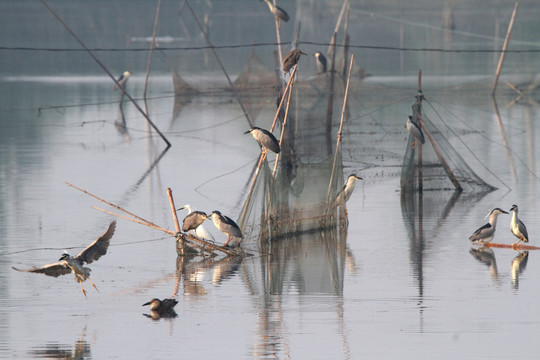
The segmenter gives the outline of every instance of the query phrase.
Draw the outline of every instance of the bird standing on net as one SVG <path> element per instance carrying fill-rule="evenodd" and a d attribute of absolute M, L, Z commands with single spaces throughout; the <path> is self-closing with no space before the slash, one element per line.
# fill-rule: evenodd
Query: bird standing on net
<path fill-rule="evenodd" d="M 177 211 L 185 209 L 188 210 L 188 215 L 184 218 L 182 228 L 182 232 L 187 232 L 191 230 L 194 230 L 197 237 L 204 240 L 214 241 L 214 238 L 202 224 L 208 217 L 206 213 L 199 211 L 194 211 L 192 207 L 188 203 L 181 208 L 177 209 Z"/>
<path fill-rule="evenodd" d="M 510 209 L 511 212 L 513 212 L 510 227 L 512 234 L 518 238 L 517 242 L 513 244 L 513 247 L 519 246 L 520 242 L 527 243 L 529 240 L 527 230 L 525 225 L 518 217 L 518 206 L 514 204 Z"/>
<path fill-rule="evenodd" d="M 289 16 L 287 12 L 285 10 L 278 6 L 273 4 L 274 3 L 270 0 L 264 0 L 268 6 L 270 10 L 277 19 L 282 20 L 286 22 L 289 20 Z"/>
<path fill-rule="evenodd" d="M 298 49 L 293 49 L 285 56 L 282 62 L 282 65 L 284 73 L 288 73 L 293 66 L 297 64 L 299 59 L 301 55 L 307 55 L 307 54 Z"/>
<path fill-rule="evenodd" d="M 125 90 L 125 86 L 131 73 L 129 71 L 125 71 L 117 80 L 117 84 L 114 85 L 114 90 L 116 90 L 120 89 Z"/>
<path fill-rule="evenodd" d="M 60 257 L 59 262 L 29 269 L 19 269 L 12 267 L 16 271 L 40 273 L 50 276 L 56 277 L 73 272 L 76 281 L 80 284 L 82 292 L 86 298 L 86 293 L 82 283 L 88 279 L 93 287 L 98 291 L 97 288 L 90 278 L 91 268 L 83 267 L 84 263 L 89 264 L 97 260 L 102 256 L 106 254 L 109 246 L 110 240 L 114 234 L 116 225 L 116 221 L 110 222 L 110 225 L 106 232 L 78 254 L 78 255 L 72 257 L 66 252 Z"/>
<path fill-rule="evenodd" d="M 316 59 L 316 61 L 318 72 L 319 75 L 327 72 L 327 61 L 325 56 L 319 51 L 316 51 L 314 55 Z"/>
<path fill-rule="evenodd" d="M 227 235 L 228 235 L 228 239 L 223 246 L 228 246 L 228 244 L 234 237 L 243 238 L 243 235 L 238 225 L 230 218 L 226 216 L 221 214 L 222 213 L 214 209 L 210 215 L 216 228 Z"/>
<path fill-rule="evenodd" d="M 279 142 L 271 132 L 265 129 L 264 129 L 258 127 L 254 127 L 244 133 L 245 134 L 251 133 L 252 135 L 263 149 L 264 152 L 270 150 L 277 154 L 280 153 L 280 149 Z"/>
<path fill-rule="evenodd" d="M 494 237 L 497 223 L 497 219 L 499 215 L 503 213 L 508 214 L 509 213 L 499 208 L 494 208 L 489 214 L 489 222 L 478 229 L 468 238 L 472 242 L 476 242 L 484 244 L 490 242 Z"/>
<path fill-rule="evenodd" d="M 416 146 L 416 141 L 420 141 L 422 145 L 423 144 L 425 143 L 425 139 L 422 131 L 419 125 L 413 121 L 412 116 L 408 116 L 407 122 L 406 123 L 406 127 L 409 133 L 413 136 L 415 140 L 412 146 L 413 150 Z"/>

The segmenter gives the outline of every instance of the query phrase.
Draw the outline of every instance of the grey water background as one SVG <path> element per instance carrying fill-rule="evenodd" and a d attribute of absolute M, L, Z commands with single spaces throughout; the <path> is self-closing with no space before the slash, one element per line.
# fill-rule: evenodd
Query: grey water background
<path fill-rule="evenodd" d="M 120 219 L 107 256 L 90 265 L 99 294 L 86 281 L 86 300 L 71 275 L 55 278 L 12 271 L 11 266 L 23 268 L 55 262 L 64 248 L 76 254 L 103 232 L 113 217 L 90 207 L 105 205 L 65 185 L 70 182 L 164 227 L 174 229 L 165 188 L 172 188 L 178 207 L 186 203 L 205 211 L 218 209 L 234 218 L 239 214 L 259 149 L 251 137 L 242 134 L 248 126 L 215 61 L 207 50 L 164 50 L 165 55 L 155 54 L 149 86 L 149 115 L 173 145 L 155 165 L 165 145 L 155 134 L 149 137 L 145 121 L 130 103 L 124 105 L 128 132 L 118 131 L 120 94 L 93 60 L 81 49 L 39 1 L 2 1 L 1 9 L 0 107 L 0 358 L 291 358 L 295 359 L 422 358 L 538 358 L 540 311 L 536 303 L 540 290 L 539 264 L 535 250 L 526 257 L 506 248 L 480 254 L 471 249 L 468 236 L 487 221 L 483 217 L 493 208 L 518 204 L 533 246 L 539 233 L 537 92 L 528 93 L 517 104 L 506 106 L 517 96 L 504 81 L 525 87 L 538 75 L 538 53 L 526 51 L 507 54 L 497 100 L 503 126 L 497 120 L 489 89 L 499 56 L 497 52 L 396 51 L 368 46 L 432 49 L 500 50 L 514 3 L 507 1 L 453 1 L 454 31 L 442 30 L 444 2 L 351 2 L 350 43 L 369 47 L 352 48 L 359 64 L 373 75 L 364 81 L 364 93 L 374 89 L 370 102 L 355 98 L 344 136 L 344 177 L 354 171 L 364 178 L 349 201 L 345 248 L 329 248 L 324 233 L 311 233 L 274 242 L 278 256 L 255 255 L 241 261 L 189 263 L 179 282 L 176 276 L 177 262 L 174 240 L 158 231 Z M 462 195 L 455 205 L 450 191 L 431 191 L 423 196 L 422 229 L 418 229 L 418 213 L 402 203 L 399 174 L 408 139 L 404 124 L 415 96 L 417 69 L 424 73 L 424 92 L 429 103 L 455 132 L 450 139 L 466 162 L 497 190 L 482 197 Z M 127 91 L 141 100 L 147 59 L 146 51 L 106 51 L 98 49 L 145 49 L 152 32 L 156 2 L 108 1 L 78 2 L 53 1 L 49 3 L 113 73 L 132 72 Z M 274 22 L 265 4 L 257 1 L 193 1 L 193 7 L 201 19 L 208 13 L 210 37 L 215 46 L 275 42 Z M 292 20 L 282 26 L 283 41 L 291 41 L 301 20 L 300 48 L 311 54 L 328 43 L 342 3 L 327 1 L 282 1 Z M 191 16 L 181 1 L 163 1 L 159 25 L 160 47 L 182 48 L 206 46 Z M 510 50 L 538 50 L 539 3 L 521 1 L 510 45 Z M 178 117 L 173 118 L 174 95 L 170 70 L 165 59 L 171 60 L 185 80 L 207 90 L 184 104 Z M 177 319 L 150 320 L 142 304 L 154 297 L 170 297 L 178 283 Z M 233 79 L 244 69 L 252 47 L 218 49 Z M 515 241 L 508 227 L 510 216 L 501 215 L 496 240 L 504 244 Z M 267 99 L 256 121 L 267 128 L 275 109 L 274 97 Z M 273 69 L 273 46 L 256 46 L 255 51 L 269 69 Z M 312 56 L 301 59 L 301 76 L 310 77 L 317 71 Z M 248 238 L 243 246 L 257 251 L 259 238 Z M 226 239 L 207 223 L 219 243 Z"/>

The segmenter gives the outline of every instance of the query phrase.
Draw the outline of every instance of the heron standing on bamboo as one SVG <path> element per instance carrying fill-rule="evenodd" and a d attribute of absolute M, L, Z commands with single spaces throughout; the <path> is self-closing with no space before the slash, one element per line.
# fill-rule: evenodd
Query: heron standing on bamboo
<path fill-rule="evenodd" d="M 513 212 L 510 227 L 511 231 L 519 240 L 512 245 L 514 246 L 519 246 L 520 242 L 527 243 L 529 240 L 527 230 L 525 225 L 518 217 L 518 206 L 514 204 L 510 209 L 511 212 Z"/>
<path fill-rule="evenodd" d="M 413 136 L 414 140 L 414 142 L 412 146 L 413 150 L 416 146 L 416 141 L 420 141 L 421 145 L 425 143 L 425 139 L 422 131 L 419 125 L 415 122 L 413 120 L 412 116 L 408 116 L 407 122 L 406 123 L 406 127 L 409 133 Z"/>
<path fill-rule="evenodd" d="M 228 239 L 223 246 L 228 246 L 228 244 L 234 237 L 243 238 L 243 235 L 238 225 L 230 218 L 226 216 L 221 214 L 222 213 L 214 209 L 210 215 L 216 228 L 222 232 L 228 235 Z"/>
<path fill-rule="evenodd" d="M 327 72 L 327 61 L 325 56 L 319 51 L 316 51 L 314 55 L 316 59 L 317 69 L 318 67 L 318 73 L 319 75 Z"/>
<path fill-rule="evenodd" d="M 258 127 L 254 127 L 244 133 L 245 134 L 251 133 L 252 135 L 263 149 L 264 152 L 270 150 L 277 154 L 280 152 L 279 142 L 271 132 L 265 129 L 263 129 Z"/>
<path fill-rule="evenodd" d="M 214 241 L 214 237 L 206 230 L 202 224 L 208 217 L 206 213 L 199 211 L 194 211 L 192 207 L 188 203 L 181 208 L 177 209 L 177 211 L 185 209 L 188 210 L 188 215 L 184 218 L 182 227 L 182 231 L 187 232 L 191 230 L 194 230 L 197 237 L 203 240 Z"/>
<path fill-rule="evenodd" d="M 80 284 L 82 292 L 86 298 L 86 292 L 82 284 L 84 280 L 89 280 L 92 286 L 98 291 L 97 288 L 90 278 L 91 269 L 83 266 L 85 263 L 89 264 L 97 260 L 102 256 L 106 254 L 109 246 L 110 240 L 114 234 L 116 225 L 116 221 L 110 222 L 110 224 L 106 232 L 83 250 L 77 256 L 71 256 L 66 252 L 61 256 L 58 262 L 30 269 L 19 269 L 12 267 L 16 271 L 39 273 L 55 277 L 73 272 L 76 281 Z"/>
<path fill-rule="evenodd" d="M 282 20 L 286 22 L 289 20 L 289 16 L 287 12 L 285 10 L 278 6 L 273 4 L 274 3 L 270 0 L 264 0 L 268 6 L 270 10 L 277 19 Z"/>
<path fill-rule="evenodd" d="M 489 222 L 478 229 L 468 238 L 472 242 L 476 242 L 484 244 L 490 242 L 494 237 L 497 223 L 497 219 L 500 214 L 507 214 L 509 213 L 499 208 L 494 208 L 489 214 Z"/>
<path fill-rule="evenodd" d="M 284 73 L 288 73 L 293 66 L 297 64 L 299 59 L 301 55 L 307 55 L 307 54 L 298 49 L 293 49 L 285 56 L 282 62 L 282 65 Z"/>
<path fill-rule="evenodd" d="M 125 86 L 131 73 L 128 71 L 124 71 L 124 72 L 117 80 L 117 84 L 114 85 L 114 90 L 116 90 L 120 89 L 125 90 Z"/>
<path fill-rule="evenodd" d="M 338 194 L 337 193 L 336 199 L 334 205 L 336 206 L 340 204 L 343 204 L 349 200 L 355 187 L 355 182 L 358 180 L 363 180 L 363 178 L 359 177 L 355 174 L 350 174 L 345 184 Z"/>

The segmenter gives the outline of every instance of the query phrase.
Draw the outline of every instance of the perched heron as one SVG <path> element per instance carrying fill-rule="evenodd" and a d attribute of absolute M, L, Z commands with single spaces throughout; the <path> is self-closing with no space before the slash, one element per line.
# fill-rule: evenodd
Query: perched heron
<path fill-rule="evenodd" d="M 289 20 L 289 16 L 287 12 L 285 10 L 278 6 L 273 4 L 274 3 L 270 0 L 264 0 L 275 17 L 286 22 Z"/>
<path fill-rule="evenodd" d="M 153 297 L 153 299 L 142 305 L 145 306 L 150 305 L 150 315 L 144 314 L 144 315 L 153 319 L 154 320 L 158 320 L 163 317 L 164 318 L 173 318 L 178 317 L 174 309 L 178 301 L 174 299 L 165 299 L 161 300 Z"/>
<path fill-rule="evenodd" d="M 489 222 L 478 229 L 469 237 L 470 242 L 488 243 L 494 238 L 498 216 L 503 213 L 508 214 L 509 213 L 499 208 L 494 208 L 489 214 Z"/>
<path fill-rule="evenodd" d="M 423 145 L 425 143 L 425 139 L 422 131 L 419 125 L 413 121 L 412 116 L 408 116 L 407 122 L 406 123 L 406 127 L 408 131 L 415 139 L 415 143 L 413 145 L 413 149 L 416 145 L 416 141 L 420 141 Z"/>
<path fill-rule="evenodd" d="M 355 174 L 350 174 L 347 180 L 347 181 L 336 197 L 335 204 L 334 206 L 347 202 L 351 196 L 353 191 L 355 187 L 355 182 L 358 180 L 363 180 L 363 178 L 359 177 Z"/>
<path fill-rule="evenodd" d="M 327 69 L 327 61 L 325 56 L 319 51 L 316 51 L 314 55 L 316 59 L 316 62 L 318 70 L 318 74 L 326 73 Z"/>
<path fill-rule="evenodd" d="M 517 242 L 512 245 L 517 246 L 521 242 L 525 243 L 529 241 L 527 230 L 525 225 L 518 217 L 518 206 L 514 204 L 510 209 L 511 212 L 513 212 L 510 227 L 512 233 L 518 238 Z"/>
<path fill-rule="evenodd" d="M 128 79 L 131 74 L 129 71 L 125 71 L 117 80 L 117 84 L 114 85 L 114 90 L 118 90 L 119 88 L 124 89 L 125 89 L 125 85 Z"/>
<path fill-rule="evenodd" d="M 266 151 L 270 150 L 278 154 L 280 151 L 279 141 L 275 137 L 270 131 L 258 127 L 254 127 L 244 133 L 245 134 L 251 133 L 252 135 L 257 141 Z"/>
<path fill-rule="evenodd" d="M 115 231 L 116 223 L 114 220 L 110 224 L 106 232 L 83 250 L 77 255 L 72 257 L 66 252 L 60 257 L 59 262 L 46 265 L 39 268 L 36 267 L 31 269 L 19 269 L 12 267 L 14 270 L 18 271 L 40 273 L 50 276 L 56 277 L 73 272 L 76 281 L 80 283 L 81 289 L 86 298 L 86 293 L 82 283 L 88 279 L 94 288 L 98 291 L 98 289 L 89 277 L 91 269 L 83 266 L 84 263 L 89 264 L 97 260 L 102 256 L 106 254 L 110 241 Z"/>
<path fill-rule="evenodd" d="M 282 63 L 284 73 L 288 73 L 291 68 L 295 65 L 296 65 L 301 55 L 307 55 L 307 54 L 298 49 L 293 49 L 285 56 Z"/>
<path fill-rule="evenodd" d="M 238 225 L 230 218 L 226 216 L 221 214 L 222 213 L 214 209 L 210 215 L 216 228 L 222 232 L 228 235 L 228 239 L 223 246 L 227 246 L 234 236 L 235 237 L 243 238 L 243 235 Z"/>
<path fill-rule="evenodd" d="M 182 227 L 182 231 L 186 232 L 192 230 L 194 230 L 197 237 L 204 240 L 214 241 L 214 237 L 206 230 L 202 224 L 208 217 L 206 213 L 199 211 L 194 211 L 192 207 L 188 203 L 181 208 L 176 210 L 182 210 L 184 209 L 188 210 L 188 215 L 184 218 Z"/>

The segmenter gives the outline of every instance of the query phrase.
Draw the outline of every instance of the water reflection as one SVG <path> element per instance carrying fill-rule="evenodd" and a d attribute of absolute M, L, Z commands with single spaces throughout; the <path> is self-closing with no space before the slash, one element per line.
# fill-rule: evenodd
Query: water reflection
<path fill-rule="evenodd" d="M 519 279 L 520 275 L 524 272 L 527 265 L 529 255 L 529 251 L 520 252 L 512 261 L 511 266 L 512 283 L 515 290 L 519 290 Z"/>
<path fill-rule="evenodd" d="M 50 342 L 41 347 L 35 347 L 35 349 L 28 352 L 34 358 L 65 359 L 82 359 L 91 358 L 91 348 L 89 343 L 84 339 L 86 335 L 86 325 L 82 331 L 80 338 L 76 340 L 73 346 L 66 344 L 61 344 Z"/>
<path fill-rule="evenodd" d="M 483 246 L 478 248 L 472 247 L 469 252 L 475 259 L 484 264 L 488 266 L 490 275 L 495 282 L 500 285 L 499 271 L 498 273 L 497 264 L 494 252 L 492 249 L 486 246 Z"/>

